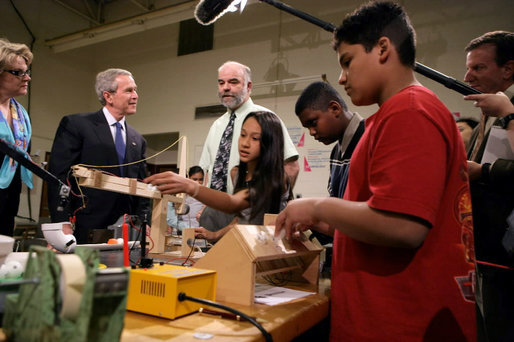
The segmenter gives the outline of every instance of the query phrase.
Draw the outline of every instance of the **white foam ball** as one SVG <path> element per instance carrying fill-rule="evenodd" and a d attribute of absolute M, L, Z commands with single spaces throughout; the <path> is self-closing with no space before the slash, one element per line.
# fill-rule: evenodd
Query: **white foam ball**
<path fill-rule="evenodd" d="M 7 278 L 15 278 L 19 277 L 23 274 L 24 270 L 23 266 L 22 265 L 19 261 L 13 261 L 15 260 L 11 261 L 8 261 L 5 265 L 7 269 Z"/>

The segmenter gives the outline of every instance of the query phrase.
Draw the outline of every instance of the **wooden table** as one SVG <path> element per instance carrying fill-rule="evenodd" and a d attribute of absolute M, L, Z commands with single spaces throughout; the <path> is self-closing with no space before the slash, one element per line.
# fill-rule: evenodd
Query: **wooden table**
<path fill-rule="evenodd" d="M 264 337 L 258 329 L 249 322 L 242 322 L 195 313 L 173 320 L 169 320 L 142 314 L 127 311 L 125 318 L 125 326 L 121 338 L 121 342 L 180 341 L 201 341 L 193 335 L 200 332 L 214 335 L 207 341 L 264 341 Z M 262 325 L 272 336 L 274 341 L 289 341 L 305 332 L 327 317 L 329 312 L 329 295 L 330 279 L 320 279 L 319 293 L 283 304 L 274 306 L 255 304 L 251 306 L 244 306 L 227 303 L 223 303 L 252 316 L 265 320 Z"/>
<path fill-rule="evenodd" d="M 202 341 L 194 337 L 194 333 L 208 333 L 214 336 L 207 341 L 213 342 L 220 341 L 264 341 L 264 337 L 258 329 L 249 322 L 240 322 L 196 313 L 171 320 L 156 317 L 127 311 L 125 317 L 125 326 L 120 341 L 125 342 L 133 342 Z M 320 293 L 279 305 L 271 306 L 256 304 L 250 307 L 225 303 L 228 305 L 245 313 L 266 320 L 260 324 L 272 335 L 274 342 L 289 341 L 305 332 L 327 317 L 329 312 L 329 294 L 330 280 L 323 278 L 320 282 Z M 0 328 L 0 341 L 6 341 L 5 335 Z"/>
<path fill-rule="evenodd" d="M 133 312 L 127 311 L 125 317 L 125 324 L 120 341 L 125 342 L 136 342 L 201 341 L 194 334 L 199 333 L 205 333 L 214 335 L 206 341 L 265 341 L 261 332 L 249 322 L 243 322 L 195 313 L 171 320 Z M 272 306 L 257 304 L 250 306 L 239 305 L 230 303 L 221 303 L 234 308 L 246 314 L 264 320 L 260 325 L 272 335 L 274 342 L 289 341 L 307 331 L 328 317 L 329 305 L 330 279 L 319 279 L 318 293 L 283 304 Z M 294 289 L 316 292 L 314 288 L 306 288 L 307 284 L 300 286 L 293 286 L 285 285 Z M 6 341 L 5 335 L 0 328 L 0 342 Z"/>

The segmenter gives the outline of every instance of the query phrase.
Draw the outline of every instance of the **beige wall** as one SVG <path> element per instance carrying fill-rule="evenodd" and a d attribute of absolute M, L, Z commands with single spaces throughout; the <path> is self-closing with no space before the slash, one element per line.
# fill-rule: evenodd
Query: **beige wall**
<path fill-rule="evenodd" d="M 121 67 L 132 71 L 139 87 L 140 100 L 137 114 L 127 120 L 142 134 L 177 131 L 189 138 L 188 166 L 197 162 L 198 154 L 213 119 L 194 120 L 194 107 L 217 104 L 216 85 L 217 67 L 226 60 L 237 60 L 252 67 L 254 85 L 278 78 L 304 77 L 326 74 L 331 84 L 337 84 L 339 70 L 334 53 L 330 47 L 331 35 L 320 28 L 263 3 L 250 2 L 243 14 L 229 13 L 216 22 L 214 47 L 212 51 L 177 57 L 178 24 L 174 24 L 82 48 L 55 54 L 43 42 L 50 37 L 39 18 L 29 23 L 38 38 L 34 47 L 31 117 L 34 128 L 33 151 L 48 151 L 60 118 L 66 114 L 96 110 L 100 107 L 93 91 L 94 76 L 98 71 L 111 67 Z M 469 40 L 487 31 L 502 29 L 513 30 L 512 17 L 514 2 L 510 0 L 469 1 L 414 0 L 401 2 L 406 8 L 417 31 L 418 43 L 417 61 L 462 81 L 465 70 L 465 56 L 463 49 Z M 290 86 L 286 94 L 274 95 L 271 88 L 255 89 L 255 100 L 279 114 L 288 127 L 300 127 L 294 113 L 294 104 L 299 92 L 311 81 Z M 329 22 L 339 24 L 345 14 L 357 6 L 362 1 L 310 0 L 288 0 L 288 4 Z M 438 94 L 451 111 L 467 116 L 478 116 L 478 111 L 463 100 L 461 95 L 420 75 L 419 80 Z M 324 169 L 314 176 L 301 173 L 295 191 L 305 196 L 324 196 L 328 171 Z M 10 19 L 8 27 L 0 27 L 3 34 L 13 41 L 27 41 L 27 36 L 20 22 Z M 38 213 L 41 181 L 37 181 L 36 189 L 33 193 L 32 212 Z M 366 116 L 372 114 L 377 107 L 356 108 L 350 104 L 350 108 Z M 33 1 L 40 12 L 39 17 L 46 16 L 44 3 L 49 0 Z M 276 71 L 277 62 L 287 67 L 287 75 Z M 323 147 L 307 137 L 306 145 L 315 148 Z M 23 203 L 22 215 L 27 213 L 27 204 Z"/>

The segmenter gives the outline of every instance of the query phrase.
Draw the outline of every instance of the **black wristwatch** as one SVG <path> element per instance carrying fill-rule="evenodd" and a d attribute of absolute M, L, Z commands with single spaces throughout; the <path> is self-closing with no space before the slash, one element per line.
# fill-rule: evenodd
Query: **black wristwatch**
<path fill-rule="evenodd" d="M 514 119 L 514 113 L 511 113 L 501 118 L 499 118 L 499 123 L 500 121 L 501 126 L 503 129 L 507 129 L 507 127 L 510 121 Z"/>

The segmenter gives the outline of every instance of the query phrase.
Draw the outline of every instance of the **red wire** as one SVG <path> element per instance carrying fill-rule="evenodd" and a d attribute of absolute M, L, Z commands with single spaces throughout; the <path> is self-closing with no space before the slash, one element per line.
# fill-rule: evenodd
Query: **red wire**
<path fill-rule="evenodd" d="M 514 268 L 512 267 L 502 265 L 488 262 L 483 261 L 475 260 L 476 263 L 485 265 L 500 268 L 510 270 L 514 270 Z"/>
<path fill-rule="evenodd" d="M 155 244 L 153 240 L 147 230 L 146 236 L 150 239 L 151 245 L 151 246 L 148 251 L 149 252 L 153 249 Z M 130 216 L 129 217 L 129 222 L 130 222 L 132 227 L 138 231 L 141 232 L 141 229 L 133 224 L 133 223 Z"/>
<path fill-rule="evenodd" d="M 123 248 L 124 262 L 124 266 L 126 267 L 130 267 L 129 258 L 129 253 L 128 242 L 129 238 L 128 231 L 128 225 L 126 222 L 126 218 L 127 214 L 124 214 L 123 219 L 122 230 L 123 228 Z"/>

